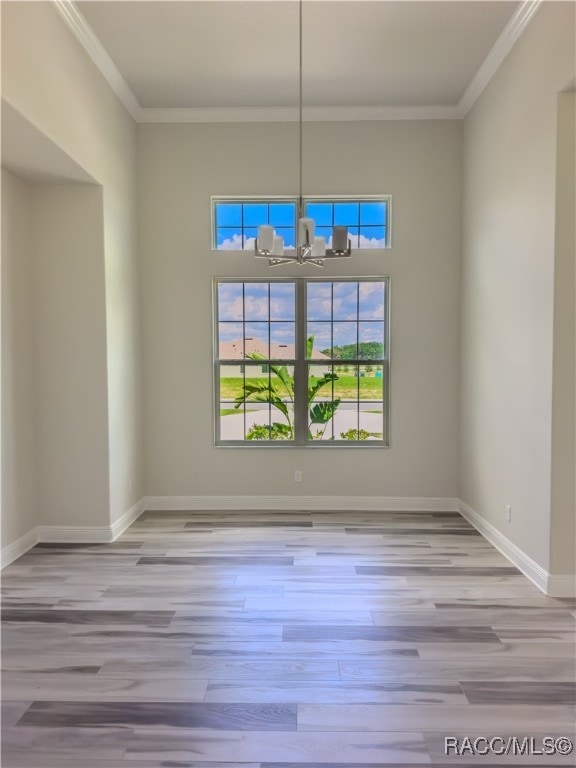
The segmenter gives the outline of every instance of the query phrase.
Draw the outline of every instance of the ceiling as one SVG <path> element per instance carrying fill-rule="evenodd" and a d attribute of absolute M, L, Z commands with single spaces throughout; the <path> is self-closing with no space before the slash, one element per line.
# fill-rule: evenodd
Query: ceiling
<path fill-rule="evenodd" d="M 177 1 L 162 0 L 95 2 L 88 0 L 76 4 L 142 108 L 261 108 L 292 107 L 298 104 L 298 3 L 293 0 L 189 0 Z M 358 0 L 305 0 L 303 7 L 303 83 L 305 104 L 316 107 L 452 107 L 458 104 L 498 38 L 517 9 L 517 2 Z"/>

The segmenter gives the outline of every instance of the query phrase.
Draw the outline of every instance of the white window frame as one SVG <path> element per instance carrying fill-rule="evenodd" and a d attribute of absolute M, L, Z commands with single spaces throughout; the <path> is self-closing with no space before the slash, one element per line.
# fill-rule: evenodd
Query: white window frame
<path fill-rule="evenodd" d="M 390 447 L 390 276 L 332 277 L 323 278 L 317 277 L 253 278 L 213 278 L 213 388 L 214 442 L 216 447 L 273 448 L 305 447 L 310 448 L 353 448 L 371 449 Z M 330 359 L 324 364 L 330 366 L 365 366 L 369 364 L 382 366 L 382 439 L 360 440 L 313 440 L 308 438 L 308 365 L 315 365 L 306 356 L 306 340 L 308 327 L 306 289 L 311 283 L 374 282 L 383 282 L 385 299 L 384 318 L 384 357 L 376 360 L 357 359 L 351 360 Z M 296 350 L 294 359 L 257 361 L 243 360 L 242 366 L 286 365 L 294 368 L 294 384 L 295 392 L 294 415 L 296 434 L 294 440 L 226 440 L 221 437 L 220 423 L 221 419 L 220 370 L 224 365 L 238 365 L 238 360 L 219 359 L 219 327 L 218 286 L 224 283 L 291 283 L 295 285 L 295 332 Z"/>
<path fill-rule="evenodd" d="M 298 205 L 299 197 L 292 196 L 211 196 L 211 250 L 223 253 L 234 253 L 239 251 L 228 249 L 219 249 L 217 244 L 216 205 L 220 203 L 243 204 L 261 203 L 265 204 L 282 203 L 295 203 L 295 217 L 294 226 L 297 232 Z M 386 202 L 386 220 L 384 224 L 386 235 L 386 244 L 382 249 L 364 248 L 353 248 L 353 250 L 370 251 L 389 250 L 392 246 L 392 234 L 391 230 L 392 216 L 392 195 L 305 195 L 302 199 L 304 207 L 307 202 L 319 203 L 366 202 Z"/>

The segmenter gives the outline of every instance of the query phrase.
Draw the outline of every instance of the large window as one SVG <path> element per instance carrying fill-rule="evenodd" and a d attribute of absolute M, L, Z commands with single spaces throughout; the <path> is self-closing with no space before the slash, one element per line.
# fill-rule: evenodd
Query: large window
<path fill-rule="evenodd" d="M 250 199 L 212 198 L 213 236 L 213 249 L 229 251 L 253 249 L 259 225 L 273 225 L 276 234 L 283 236 L 285 248 L 294 248 L 298 209 L 298 198 L 256 198 Z M 305 197 L 303 201 L 305 214 L 316 221 L 316 234 L 325 237 L 327 246 L 331 248 L 333 227 L 340 225 L 347 226 L 353 249 L 382 249 L 390 246 L 390 198 L 386 196 L 374 197 L 324 198 Z"/>
<path fill-rule="evenodd" d="M 388 444 L 389 355 L 388 330 L 389 284 L 387 278 L 325 280 L 299 278 L 281 280 L 215 280 L 215 363 L 216 441 L 217 445 L 305 445 L 380 446 Z"/>

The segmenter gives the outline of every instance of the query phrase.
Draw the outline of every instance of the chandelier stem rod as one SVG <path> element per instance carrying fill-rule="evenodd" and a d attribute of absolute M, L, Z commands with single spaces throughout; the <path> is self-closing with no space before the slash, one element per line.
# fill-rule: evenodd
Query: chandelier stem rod
<path fill-rule="evenodd" d="M 302 10 L 303 0 L 299 0 L 299 216 L 303 216 L 302 204 L 303 182 L 303 27 Z"/>

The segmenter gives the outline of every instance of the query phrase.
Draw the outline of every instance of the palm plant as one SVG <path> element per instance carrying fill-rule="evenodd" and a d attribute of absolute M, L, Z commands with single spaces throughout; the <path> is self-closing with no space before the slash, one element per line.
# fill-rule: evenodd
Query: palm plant
<path fill-rule="evenodd" d="M 286 423 L 276 421 L 269 425 L 253 425 L 246 435 L 248 440 L 294 440 L 295 436 L 293 413 L 295 397 L 294 380 L 285 365 L 277 366 L 269 364 L 270 372 L 276 377 L 277 382 L 270 377 L 265 381 L 245 381 L 242 391 L 235 399 L 236 409 L 249 402 L 262 402 L 273 406 L 285 417 Z M 325 373 L 319 378 L 312 381 L 308 387 L 308 407 L 309 411 L 308 428 L 308 439 L 321 439 L 329 422 L 333 417 L 341 401 L 340 398 L 313 403 L 315 397 L 324 386 L 338 379 L 335 373 Z M 311 358 L 315 338 L 312 336 L 307 339 L 306 345 L 307 359 Z M 258 361 L 268 361 L 261 353 L 249 353 L 246 358 Z M 312 430 L 314 425 L 322 426 L 313 435 Z"/>

